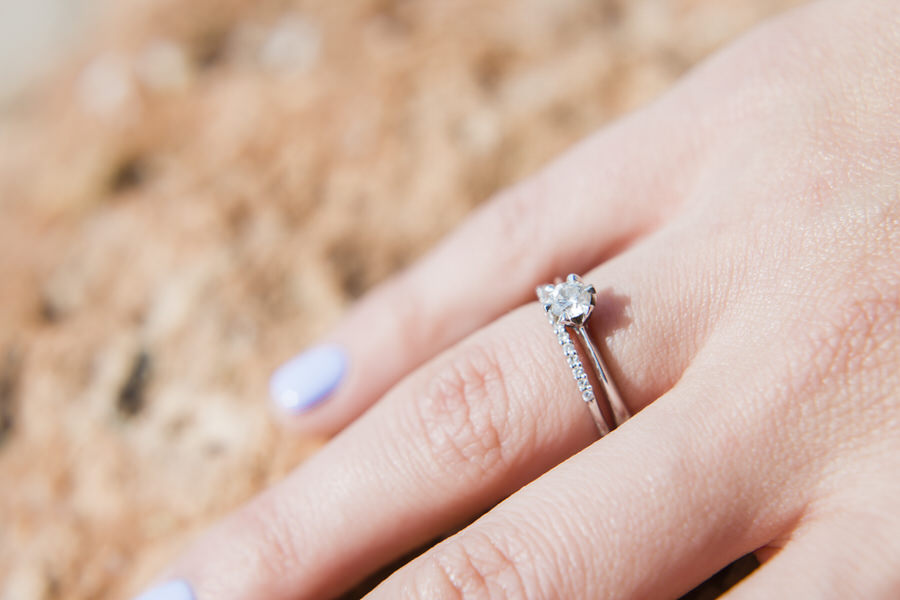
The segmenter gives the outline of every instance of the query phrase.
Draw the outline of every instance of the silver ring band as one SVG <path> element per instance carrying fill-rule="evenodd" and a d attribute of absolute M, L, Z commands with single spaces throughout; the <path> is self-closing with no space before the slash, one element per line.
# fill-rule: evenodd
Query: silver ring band
<path fill-rule="evenodd" d="M 592 312 L 596 302 L 596 292 L 594 286 L 583 282 L 579 276 L 571 273 L 565 281 L 537 287 L 537 295 L 553 327 L 582 396 L 602 437 L 626 421 L 630 415 L 615 385 L 609 375 L 609 371 L 600 353 L 588 335 L 585 325 Z M 590 380 L 568 329 L 574 331 L 588 358 L 598 385 L 596 390 Z"/>

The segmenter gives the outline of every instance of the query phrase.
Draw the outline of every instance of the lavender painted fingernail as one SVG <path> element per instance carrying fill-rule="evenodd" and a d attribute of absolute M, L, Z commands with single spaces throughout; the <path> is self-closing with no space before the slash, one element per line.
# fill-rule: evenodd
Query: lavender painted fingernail
<path fill-rule="evenodd" d="M 183 580 L 174 580 L 162 584 L 147 591 L 133 600 L 195 600 L 194 595 L 188 583 Z"/>
<path fill-rule="evenodd" d="M 336 388 L 342 379 L 347 367 L 347 355 L 341 347 L 334 345 L 324 345 L 315 347 L 291 359 L 275 371 L 270 380 L 269 387 L 272 400 L 280 409 L 292 413 L 301 413 L 315 406 L 327 398 Z"/>

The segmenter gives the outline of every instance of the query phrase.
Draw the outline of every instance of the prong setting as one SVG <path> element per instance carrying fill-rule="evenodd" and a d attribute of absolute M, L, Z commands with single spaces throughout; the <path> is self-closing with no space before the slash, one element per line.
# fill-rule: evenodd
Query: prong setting
<path fill-rule="evenodd" d="M 539 286 L 536 291 L 540 302 L 553 319 L 560 320 L 565 326 L 582 326 L 589 317 L 595 307 L 596 299 L 596 291 L 593 285 L 584 283 L 576 274 L 569 274 L 565 281 L 552 285 Z"/>

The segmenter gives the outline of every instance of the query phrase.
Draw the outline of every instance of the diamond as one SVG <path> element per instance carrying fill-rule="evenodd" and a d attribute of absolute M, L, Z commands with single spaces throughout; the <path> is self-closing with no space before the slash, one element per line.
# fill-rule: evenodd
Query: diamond
<path fill-rule="evenodd" d="M 594 307 L 594 289 L 592 285 L 586 284 L 576 276 L 570 275 L 565 281 L 554 286 L 550 285 L 541 286 L 537 290 L 537 295 L 547 311 L 561 323 L 569 325 L 581 325 L 587 319 Z"/>

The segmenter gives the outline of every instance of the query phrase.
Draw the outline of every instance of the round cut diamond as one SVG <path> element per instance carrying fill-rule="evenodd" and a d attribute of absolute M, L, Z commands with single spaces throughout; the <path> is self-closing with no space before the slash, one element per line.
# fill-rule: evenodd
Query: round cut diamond
<path fill-rule="evenodd" d="M 566 324 L 582 324 L 590 314 L 594 305 L 594 289 L 592 285 L 586 284 L 576 277 L 570 276 L 566 281 L 555 285 L 548 285 L 538 288 L 538 295 L 541 302 L 550 314 L 559 321 Z"/>

